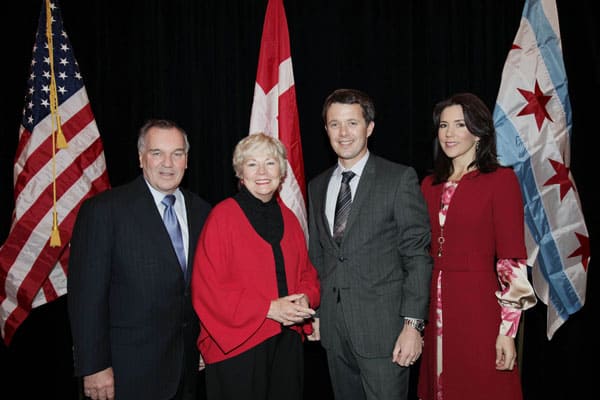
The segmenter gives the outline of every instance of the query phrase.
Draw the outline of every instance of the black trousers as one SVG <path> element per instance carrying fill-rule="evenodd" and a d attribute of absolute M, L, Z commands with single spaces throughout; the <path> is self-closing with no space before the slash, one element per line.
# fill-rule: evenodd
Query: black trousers
<path fill-rule="evenodd" d="M 208 400 L 282 400 L 303 400 L 304 362 L 303 347 L 301 337 L 298 333 L 284 327 L 281 333 L 269 339 L 255 347 L 235 357 L 213 364 L 206 365 L 206 387 Z"/>

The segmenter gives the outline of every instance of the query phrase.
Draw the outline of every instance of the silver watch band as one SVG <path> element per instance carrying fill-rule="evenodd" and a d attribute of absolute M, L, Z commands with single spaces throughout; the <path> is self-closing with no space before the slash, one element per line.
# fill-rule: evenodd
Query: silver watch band
<path fill-rule="evenodd" d="M 405 319 L 405 323 L 420 332 L 424 332 L 423 331 L 425 327 L 425 323 L 424 320 L 415 318 L 411 318 L 407 317 Z"/>

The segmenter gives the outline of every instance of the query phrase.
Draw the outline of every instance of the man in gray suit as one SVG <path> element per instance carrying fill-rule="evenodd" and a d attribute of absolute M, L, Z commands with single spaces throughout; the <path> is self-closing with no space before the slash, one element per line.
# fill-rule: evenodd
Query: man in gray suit
<path fill-rule="evenodd" d="M 323 107 L 323 118 L 331 146 L 338 157 L 338 163 L 309 182 L 309 251 L 311 260 L 318 271 L 321 283 L 321 304 L 314 322 L 315 331 L 308 340 L 320 340 L 326 351 L 332 386 L 336 399 L 343 400 L 402 400 L 408 397 L 409 368 L 420 356 L 422 349 L 421 333 L 427 315 L 432 263 L 428 250 L 430 243 L 429 218 L 416 173 L 413 168 L 388 161 L 369 152 L 367 142 L 374 129 L 375 110 L 371 98 L 360 90 L 339 89 L 328 95 Z M 338 208 L 351 210 L 339 229 L 337 208 L 338 193 L 342 186 L 342 174 L 348 171 L 352 171 L 350 180 L 351 204 L 340 204 Z"/>
<path fill-rule="evenodd" d="M 190 279 L 197 240 L 211 206 L 196 195 L 179 187 L 187 165 L 189 143 L 185 132 L 173 122 L 165 120 L 150 120 L 141 128 L 138 143 L 138 156 L 143 175 L 128 184 L 104 192 L 84 202 L 79 210 L 72 237 L 68 276 L 68 308 L 74 346 L 74 367 L 76 375 L 83 376 L 84 395 L 92 399 L 197 400 L 197 381 L 200 358 L 196 343 L 199 332 L 199 322 L 192 306 L 190 295 Z M 181 234 L 172 242 L 163 214 L 168 214 L 174 230 Z M 171 208 L 162 202 L 166 196 L 171 199 Z"/>

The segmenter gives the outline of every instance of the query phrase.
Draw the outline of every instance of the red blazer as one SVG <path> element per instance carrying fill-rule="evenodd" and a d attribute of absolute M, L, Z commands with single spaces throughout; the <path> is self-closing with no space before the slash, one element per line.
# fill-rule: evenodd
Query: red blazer
<path fill-rule="evenodd" d="M 234 198 L 228 198 L 215 206 L 208 218 L 200 237 L 196 253 L 192 278 L 192 302 L 201 322 L 201 331 L 197 344 L 206 363 L 214 363 L 240 354 L 280 332 L 282 328 L 278 322 L 266 318 L 271 300 L 279 298 L 276 278 L 274 257 L 271 245 L 262 239 L 254 229 Z M 303 293 L 308 296 L 311 308 L 317 308 L 320 300 L 318 275 L 309 259 L 304 234 L 296 217 L 279 199 L 279 203 L 283 216 L 284 232 L 281 244 L 285 265 L 288 294 Z M 293 330 L 310 332 L 312 326 L 308 323 L 303 326 L 293 326 Z"/>
<path fill-rule="evenodd" d="M 521 399 L 521 392 L 518 371 L 496 371 L 495 366 L 495 344 L 501 321 L 501 308 L 494 294 L 499 288 L 495 266 L 496 259 L 527 259 L 524 237 L 524 213 L 521 192 L 516 176 L 510 168 L 500 168 L 494 172 L 482 174 L 477 171 L 471 172 L 462 178 L 451 201 L 445 222 L 443 252 L 440 258 L 437 254 L 440 234 L 439 213 L 443 184 L 433 185 L 431 176 L 425 178 L 421 185 L 428 207 L 432 230 L 431 254 L 434 260 L 434 269 L 432 278 L 429 321 L 435 321 L 436 289 L 439 274 L 442 272 L 443 368 L 442 381 L 444 400 L 484 399 L 489 400 Z M 425 400 L 433 399 L 434 382 L 436 371 L 436 326 L 432 322 L 426 329 L 425 343 L 419 381 L 419 397 Z"/>

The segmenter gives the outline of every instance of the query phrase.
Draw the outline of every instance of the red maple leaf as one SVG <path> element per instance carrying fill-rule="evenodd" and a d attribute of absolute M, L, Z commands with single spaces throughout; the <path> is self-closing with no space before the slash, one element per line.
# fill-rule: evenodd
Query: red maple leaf
<path fill-rule="evenodd" d="M 581 256 L 581 261 L 584 269 L 587 273 L 588 262 L 589 264 L 590 250 L 590 246 L 589 237 L 575 232 L 575 234 L 580 244 L 580 246 L 572 253 L 568 256 L 569 258 L 574 257 Z"/>
<path fill-rule="evenodd" d="M 552 96 L 544 95 L 539 86 L 539 84 L 536 79 L 534 92 L 519 88 L 517 89 L 527 101 L 527 105 L 516 115 L 521 116 L 530 114 L 534 114 L 537 125 L 539 131 L 545 119 L 553 121 L 546 109 L 546 105 Z"/>
<path fill-rule="evenodd" d="M 570 170 L 565 164 L 551 159 L 548 159 L 556 173 L 549 179 L 544 183 L 544 187 L 545 186 L 556 184 L 560 185 L 560 199 L 561 201 L 568 192 L 571 189 L 575 190 L 572 182 L 569 178 L 569 174 Z"/>

